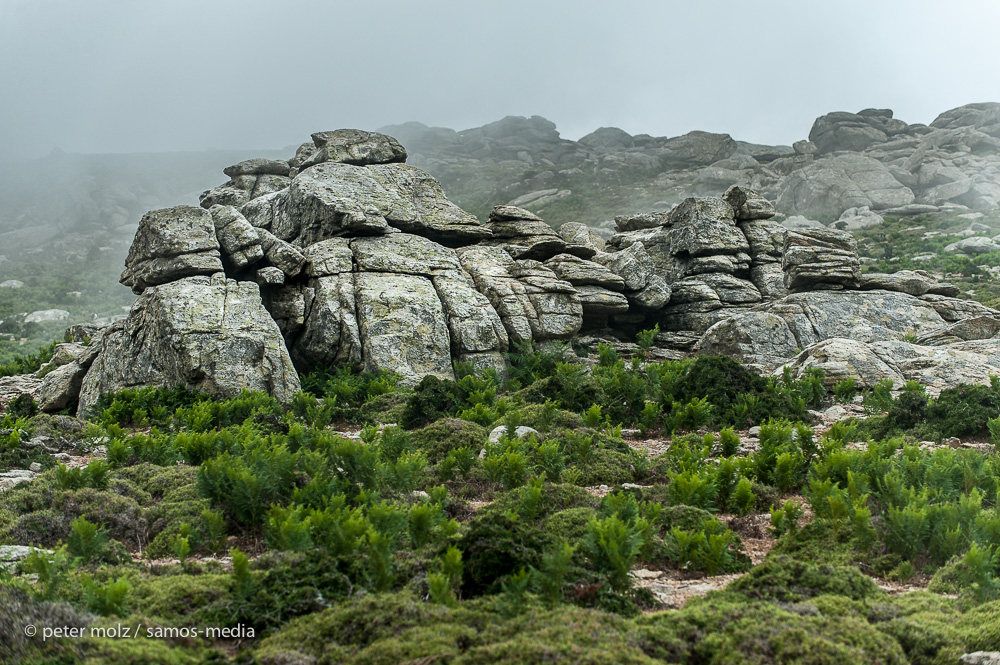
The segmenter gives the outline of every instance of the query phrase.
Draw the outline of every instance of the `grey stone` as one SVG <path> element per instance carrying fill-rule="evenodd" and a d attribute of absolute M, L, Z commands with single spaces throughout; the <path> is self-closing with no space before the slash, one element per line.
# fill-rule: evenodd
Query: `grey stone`
<path fill-rule="evenodd" d="M 650 280 L 656 273 L 656 269 L 651 258 L 642 243 L 636 243 L 618 252 L 602 253 L 595 256 L 593 261 L 602 265 L 623 279 L 625 288 L 630 291 L 639 291 L 646 287 Z"/>
<path fill-rule="evenodd" d="M 293 179 L 290 187 L 270 225 L 272 233 L 286 241 L 294 241 L 303 246 L 334 237 L 353 234 L 379 234 L 388 232 L 389 226 L 382 212 L 402 205 L 402 198 L 396 193 L 386 191 L 367 168 L 336 163 L 323 163 L 304 170 Z M 247 211 L 242 212 L 253 221 Z"/>
<path fill-rule="evenodd" d="M 860 280 L 860 265 L 857 253 L 857 242 L 849 232 L 829 229 L 806 229 L 797 231 L 787 231 L 782 263 L 785 274 L 785 287 L 792 291 L 814 288 L 819 284 L 833 284 L 856 288 Z"/>
<path fill-rule="evenodd" d="M 84 378 L 80 398 L 79 412 L 86 416 L 100 395 L 125 388 L 140 386 L 182 387 L 222 397 L 233 397 L 242 389 L 261 390 L 286 403 L 299 388 L 299 381 L 276 325 L 262 305 L 257 285 L 249 282 L 235 282 L 220 275 L 190 277 L 148 289 L 137 300 L 127 318 L 115 324 L 105 332 L 101 342 L 101 351 Z"/>
<path fill-rule="evenodd" d="M 346 238 L 333 238 L 309 245 L 302 251 L 306 261 L 306 274 L 310 277 L 320 277 L 353 272 L 353 252 L 350 245 L 350 241 Z"/>
<path fill-rule="evenodd" d="M 958 342 L 996 338 L 1000 333 L 1000 318 L 989 316 L 977 316 L 946 325 L 931 327 L 926 327 L 917 334 L 917 343 L 926 346 L 936 346 Z"/>
<path fill-rule="evenodd" d="M 586 285 L 577 287 L 584 316 L 605 315 L 629 312 L 629 300 L 622 294 L 599 286 Z"/>
<path fill-rule="evenodd" d="M 578 294 L 572 285 L 557 278 L 553 272 L 536 261 L 515 261 L 503 249 L 481 245 L 460 249 L 459 256 L 463 267 L 472 277 L 478 291 L 485 295 L 501 318 L 512 343 L 535 340 L 565 339 L 576 333 L 582 325 L 582 308 Z"/>
<path fill-rule="evenodd" d="M 264 255 L 258 232 L 234 206 L 213 206 L 209 211 L 212 216 L 218 240 L 224 256 L 238 269 L 245 267 L 262 259 Z"/>
<path fill-rule="evenodd" d="M 948 296 L 958 296 L 960 291 L 957 287 L 946 283 L 940 283 L 929 273 L 925 271 L 912 271 L 906 270 L 890 274 L 874 273 L 862 274 L 858 288 L 865 289 L 881 289 L 906 293 L 910 295 L 919 296 L 929 293 L 935 293 Z"/>
<path fill-rule="evenodd" d="M 852 231 L 867 229 L 882 225 L 884 221 L 883 217 L 877 213 L 873 212 L 866 206 L 855 208 L 850 208 L 844 211 L 838 220 L 832 223 L 831 227 L 839 230 Z"/>
<path fill-rule="evenodd" d="M 561 279 L 575 286 L 589 285 L 601 287 L 615 291 L 621 291 L 625 289 L 625 282 L 623 278 L 603 265 L 568 254 L 558 254 L 543 263 Z"/>
<path fill-rule="evenodd" d="M 452 351 L 454 355 L 479 354 L 505 352 L 509 347 L 509 337 L 500 317 L 485 295 L 476 290 L 473 280 L 461 267 L 454 270 L 441 272 L 433 276 L 433 283 L 439 297 L 448 320 Z"/>
<path fill-rule="evenodd" d="M 559 227 L 558 233 L 562 239 L 566 241 L 569 245 L 580 245 L 592 248 L 596 252 L 606 250 L 604 239 L 599 235 L 590 227 L 585 224 L 577 222 L 566 222 Z"/>
<path fill-rule="evenodd" d="M 258 285 L 263 287 L 280 286 L 285 283 L 285 273 L 279 268 L 272 266 L 266 266 L 255 271 L 254 276 L 254 280 Z"/>
<path fill-rule="evenodd" d="M 213 219 L 207 210 L 191 206 L 177 206 L 172 208 L 150 211 L 142 217 L 126 260 L 121 282 L 139 294 L 148 286 L 164 283 L 192 275 L 208 275 L 223 271 Z"/>
<path fill-rule="evenodd" d="M 400 233 L 387 236 L 362 237 L 351 240 L 350 246 L 354 256 L 354 261 L 360 271 L 404 273 L 430 277 L 445 272 L 460 270 L 461 265 L 454 250 L 443 246 L 423 237 L 404 233 Z"/>
<path fill-rule="evenodd" d="M 781 222 L 781 226 L 787 229 L 794 230 L 813 228 L 826 228 L 826 226 L 820 222 L 808 219 L 806 217 L 799 215 L 794 215 L 788 217 Z"/>
<path fill-rule="evenodd" d="M 909 205 L 915 202 L 914 192 L 896 180 L 886 166 L 874 159 L 860 154 L 843 153 L 819 159 L 796 170 L 781 181 L 777 199 L 777 209 L 787 213 L 804 215 L 824 221 L 834 221 L 848 208 L 866 206 L 875 211 Z"/>
<path fill-rule="evenodd" d="M 780 263 L 763 262 L 754 264 L 750 270 L 750 280 L 761 294 L 762 298 L 766 300 L 780 299 L 789 294 L 784 282 L 784 273 Z"/>
<path fill-rule="evenodd" d="M 231 205 L 239 207 L 245 204 L 251 200 L 251 189 L 245 189 L 234 186 L 233 180 L 228 183 L 203 192 L 199 198 L 200 205 L 204 208 L 208 209 L 215 205 Z"/>
<path fill-rule="evenodd" d="M 776 213 L 774 204 L 757 192 L 748 188 L 732 185 L 724 194 L 722 198 L 734 209 L 736 220 L 743 221 L 769 219 Z"/>
<path fill-rule="evenodd" d="M 755 263 L 762 262 L 781 262 L 786 233 L 786 228 L 777 223 L 763 220 L 749 221 L 739 223 L 739 227 L 746 237 L 749 245 L 749 255 Z"/>
<path fill-rule="evenodd" d="M 502 437 L 506 436 L 508 428 L 504 425 L 499 425 L 490 432 L 488 439 L 489 443 L 494 445 L 498 443 Z M 540 433 L 533 428 L 526 426 L 517 426 L 514 433 L 517 438 L 522 439 L 530 436 L 541 437 Z"/>
<path fill-rule="evenodd" d="M 614 219 L 615 226 L 618 232 L 627 232 L 645 229 L 649 229 L 664 225 L 667 219 L 668 213 L 664 212 L 651 212 L 638 214 L 617 216 Z"/>
<path fill-rule="evenodd" d="M 653 275 L 643 289 L 636 291 L 630 291 L 625 293 L 631 309 L 641 312 L 650 312 L 659 310 L 666 306 L 670 300 L 672 293 L 671 287 L 658 275 Z"/>
<path fill-rule="evenodd" d="M 271 265 L 278 268 L 289 277 L 294 277 L 300 273 L 305 263 L 305 257 L 301 252 L 289 243 L 262 229 L 258 230 L 264 256 Z"/>
<path fill-rule="evenodd" d="M 403 164 L 387 164 L 369 167 L 371 172 L 385 190 L 398 193 L 403 203 L 383 213 L 390 225 L 403 231 L 426 236 L 449 246 L 469 244 L 491 236 L 490 230 L 481 224 L 475 216 L 463 210 L 447 199 L 439 182 L 427 173 L 415 167 Z"/>
<path fill-rule="evenodd" d="M 356 277 L 357 317 L 363 349 L 365 371 L 387 370 L 398 374 L 402 385 L 414 386 L 427 374 L 443 379 L 454 379 L 447 319 L 432 281 L 426 277 L 389 273 L 358 273 Z"/>
<path fill-rule="evenodd" d="M 695 257 L 722 254 L 749 253 L 749 246 L 746 237 L 735 224 L 733 207 L 721 199 L 715 198 L 688 198 L 671 211 L 668 221 L 671 252 L 674 256 L 681 255 Z"/>
<path fill-rule="evenodd" d="M 773 369 L 775 357 L 791 358 L 798 350 L 831 338 L 842 338 L 871 343 L 897 340 L 905 333 L 944 327 L 946 320 L 938 311 L 948 309 L 954 315 L 958 315 L 955 299 L 926 295 L 919 298 L 905 294 L 886 291 L 812 291 L 792 294 L 784 298 L 757 306 L 753 311 L 733 313 L 707 331 L 701 347 L 704 353 L 725 353 L 751 365 Z M 726 352 L 727 348 L 753 348 L 748 339 L 764 349 L 761 356 L 747 355 L 740 356 Z M 996 311 L 981 306 L 962 313 L 963 318 L 979 315 L 998 316 Z M 672 300 L 677 298 L 676 288 Z M 927 302 L 928 297 L 937 303 Z"/>
<path fill-rule="evenodd" d="M 361 369 L 363 362 L 362 343 L 356 314 L 355 275 L 349 272 L 322 276 L 309 281 L 313 294 L 313 298 L 301 332 L 290 348 L 291 355 L 297 366 L 303 369 L 316 367 L 332 369 L 339 365 L 346 364 L 356 369 Z"/>
<path fill-rule="evenodd" d="M 89 369 L 81 366 L 74 360 L 56 368 L 46 374 L 38 391 L 38 401 L 39 409 L 47 413 L 58 412 L 73 405 L 78 399 L 84 377 Z"/>
<path fill-rule="evenodd" d="M 943 250 L 947 252 L 960 252 L 972 255 L 982 254 L 1000 250 L 1000 245 L 989 238 L 976 236 L 978 237 L 970 237 L 948 245 Z"/>
<path fill-rule="evenodd" d="M 48 309 L 44 310 L 36 310 L 25 315 L 24 323 L 41 323 L 66 320 L 70 317 L 70 313 L 66 310 L 60 309 Z"/>
<path fill-rule="evenodd" d="M 884 130 L 885 123 L 879 123 L 876 119 L 846 112 L 836 112 L 822 116 L 815 121 L 809 135 L 809 141 L 814 144 L 819 152 L 830 152 L 839 150 L 860 151 L 888 140 L 887 134 Z"/>
<path fill-rule="evenodd" d="M 242 161 L 234 165 L 225 168 L 223 172 L 226 176 L 233 177 L 248 175 L 262 175 L 267 174 L 271 175 L 288 176 L 290 168 L 288 162 L 281 160 L 272 160 L 261 158 L 255 158 Z"/>
<path fill-rule="evenodd" d="M 795 353 L 798 343 L 792 331 L 783 318 L 775 314 L 754 311 L 739 314 L 737 319 L 727 319 L 714 324 L 705 331 L 696 348 L 699 353 L 714 355 L 725 355 L 762 369 L 769 370 L 785 362 Z"/>
<path fill-rule="evenodd" d="M 492 232 L 494 244 L 504 247 L 514 259 L 529 259 L 544 260 L 569 250 L 569 244 L 546 223 L 531 212 L 512 206 L 496 206 L 491 213 L 486 227 Z M 592 256 L 596 249 L 583 252 L 588 256 Z"/>
<path fill-rule="evenodd" d="M 319 149 L 314 153 L 319 155 L 316 159 L 325 162 L 336 162 L 361 166 L 373 164 L 402 163 L 406 161 L 407 155 L 405 148 L 393 137 L 378 133 L 352 129 L 340 129 L 333 131 L 313 133 L 312 138 L 315 146 Z M 308 159 L 303 162 L 303 167 L 311 165 Z"/>

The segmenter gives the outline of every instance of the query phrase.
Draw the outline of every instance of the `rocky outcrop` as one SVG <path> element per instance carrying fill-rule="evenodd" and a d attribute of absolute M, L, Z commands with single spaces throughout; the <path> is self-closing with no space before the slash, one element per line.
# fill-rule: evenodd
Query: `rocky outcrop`
<path fill-rule="evenodd" d="M 691 197 L 668 211 L 618 217 L 618 233 L 606 242 L 586 225 L 569 222 L 554 230 L 538 215 L 513 205 L 495 206 L 486 225 L 448 200 L 434 177 L 405 163 L 406 153 L 395 139 L 368 132 L 341 130 L 316 134 L 289 160 L 246 160 L 226 169 L 231 188 L 241 185 L 242 204 L 212 203 L 214 195 L 206 196 L 201 208 L 182 206 L 149 212 L 140 225 L 121 280 L 141 295 L 129 314 L 89 347 L 70 345 L 53 363 L 39 392 L 48 411 L 78 403 L 84 414 L 104 392 L 142 385 L 182 386 L 226 397 L 248 387 L 287 402 L 298 388 L 298 373 L 347 365 L 358 371 L 389 371 L 412 386 L 428 375 L 453 379 L 455 361 L 504 372 L 503 353 L 520 344 L 571 339 L 585 331 L 610 327 L 625 335 L 658 324 L 669 345 L 735 356 L 768 370 L 780 366 L 803 349 L 833 338 L 848 338 L 871 345 L 898 341 L 915 330 L 939 332 L 930 338 L 981 342 L 975 327 L 953 327 L 970 318 L 992 316 L 992 310 L 951 298 L 955 289 L 919 272 L 861 276 L 856 244 L 848 232 L 822 228 L 791 230 L 771 221 L 776 207 L 757 191 L 742 185 L 730 187 L 721 197 Z M 757 159 L 727 138 L 708 134 L 673 144 L 660 157 L 692 164 L 724 153 L 733 163 Z M 283 178 L 281 189 L 260 188 L 263 178 Z M 623 137 L 609 134 L 593 143 L 610 145 Z"/>
<path fill-rule="evenodd" d="M 242 389 L 265 391 L 282 401 L 288 401 L 299 388 L 299 381 L 277 326 L 264 308 L 256 283 L 228 280 L 222 272 L 212 276 L 186 277 L 170 283 L 147 288 L 137 300 L 128 317 L 107 329 L 100 343 L 100 351 L 83 380 L 79 398 L 80 412 L 86 414 L 101 394 L 125 388 L 144 386 L 181 386 L 221 397 L 233 397 Z"/>

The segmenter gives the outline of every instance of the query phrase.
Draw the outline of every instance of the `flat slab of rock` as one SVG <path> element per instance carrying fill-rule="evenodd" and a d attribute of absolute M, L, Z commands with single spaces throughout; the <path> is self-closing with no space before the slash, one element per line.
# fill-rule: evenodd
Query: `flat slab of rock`
<path fill-rule="evenodd" d="M 230 177 L 235 177 L 247 175 L 271 175 L 288 176 L 290 169 L 288 162 L 281 160 L 273 160 L 262 158 L 252 158 L 238 163 L 223 169 L 223 173 Z"/>
<path fill-rule="evenodd" d="M 355 263 L 360 271 L 371 272 L 405 273 L 430 277 L 443 272 L 461 270 L 461 266 L 455 251 L 423 237 L 404 233 L 399 233 L 386 236 L 356 238 L 350 241 Z"/>
<path fill-rule="evenodd" d="M 625 287 L 625 280 L 604 265 L 568 254 L 559 254 L 544 262 L 559 278 L 575 286 L 589 285 L 596 286 L 615 291 L 623 291 Z"/>
<path fill-rule="evenodd" d="M 597 286 L 578 286 L 578 290 L 584 316 L 617 314 L 629 311 L 629 301 L 623 294 Z"/>
<path fill-rule="evenodd" d="M 406 161 L 407 155 L 405 148 L 393 137 L 379 133 L 353 129 L 340 129 L 332 131 L 318 132 L 311 135 L 317 150 L 312 158 L 306 160 L 303 167 L 322 162 L 336 162 L 360 166 L 374 164 L 401 163 Z"/>
<path fill-rule="evenodd" d="M 915 271 L 907 270 L 889 274 L 877 273 L 866 273 L 861 276 L 859 288 L 865 290 L 880 289 L 905 293 L 916 296 L 920 296 L 929 293 L 953 297 L 960 295 L 960 289 L 954 285 L 938 282 L 930 273 L 921 270 Z"/>

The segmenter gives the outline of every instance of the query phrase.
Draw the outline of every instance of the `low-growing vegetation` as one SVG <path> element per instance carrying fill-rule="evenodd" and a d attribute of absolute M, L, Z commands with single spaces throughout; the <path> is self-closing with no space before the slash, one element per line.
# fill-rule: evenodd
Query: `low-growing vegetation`
<path fill-rule="evenodd" d="M 512 352 L 507 376 L 457 365 L 455 382 L 428 377 L 410 389 L 388 374 L 319 373 L 303 377 L 303 390 L 286 406 L 259 392 L 218 400 L 177 389 L 133 389 L 102 397 L 91 420 L 68 437 L 80 455 L 101 450 L 89 463 L 64 464 L 48 455 L 37 477 L 0 494 L 0 542 L 37 548 L 0 581 L 0 611 L 16 625 L 141 625 L 152 630 L 130 643 L 104 638 L 33 640 L 17 634 L 0 645 L 3 662 L 120 662 L 427 663 L 954 663 L 961 653 L 995 645 L 1000 637 L 1000 463 L 994 452 L 936 445 L 949 437 L 1000 437 L 1000 384 L 957 387 L 932 400 L 919 385 L 880 385 L 863 395 L 869 415 L 817 433 L 809 411 L 854 399 L 857 387 L 843 380 L 828 394 L 820 372 L 764 378 L 721 356 L 654 362 L 602 345 L 592 370 L 563 345 Z M 637 570 L 676 580 L 731 575 L 735 581 L 678 609 L 665 608 Z M 7 414 L 3 419 L 0 457 L 11 469 L 34 458 L 18 453 L 37 431 L 54 432 L 53 417 Z M 890 596 L 872 580 L 921 581 L 925 591 Z M 237 639 L 178 633 L 191 626 L 240 627 Z M 658 455 L 646 452 L 645 439 L 658 441 Z M 768 540 L 769 553 L 749 543 Z"/>

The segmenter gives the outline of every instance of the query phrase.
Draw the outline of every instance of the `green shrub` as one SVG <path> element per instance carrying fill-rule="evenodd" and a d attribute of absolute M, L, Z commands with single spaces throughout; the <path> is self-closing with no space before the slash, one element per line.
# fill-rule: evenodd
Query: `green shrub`
<path fill-rule="evenodd" d="M 753 568 L 750 572 L 731 584 L 726 590 L 753 599 L 784 602 L 799 602 L 812 597 L 825 594 L 834 594 L 858 600 L 874 597 L 882 593 L 871 579 L 854 567 L 819 565 L 788 556 L 772 554 L 762 563 Z"/>
<path fill-rule="evenodd" d="M 478 455 L 479 450 L 485 446 L 489 433 L 486 428 L 476 423 L 456 418 L 444 418 L 422 428 L 414 430 L 411 435 L 414 448 L 424 453 L 431 464 L 436 464 L 447 458 L 452 451 L 464 448 L 474 451 Z"/>
<path fill-rule="evenodd" d="M 107 529 L 102 526 L 91 523 L 82 516 L 73 520 L 70 533 L 67 539 L 67 548 L 69 553 L 86 563 L 95 562 L 107 551 L 109 537 Z"/>
<path fill-rule="evenodd" d="M 833 392 L 836 398 L 839 402 L 846 403 L 852 402 L 857 392 L 856 384 L 853 377 L 845 377 L 836 383 L 833 388 Z"/>
<path fill-rule="evenodd" d="M 81 581 L 83 587 L 85 603 L 90 610 L 102 616 L 125 616 L 127 612 L 127 607 L 126 603 L 131 586 L 125 578 L 121 577 L 102 585 L 94 581 L 88 576 L 84 576 Z"/>
<path fill-rule="evenodd" d="M 455 382 L 443 381 L 432 375 L 426 375 L 414 389 L 414 393 L 408 398 L 400 425 L 407 429 L 413 429 L 424 426 L 446 417 L 452 416 L 461 402 Z"/>
<path fill-rule="evenodd" d="M 648 539 L 648 529 L 645 521 L 641 517 L 630 524 L 623 521 L 615 514 L 603 519 L 593 517 L 588 523 L 588 533 L 582 545 L 585 554 L 597 571 L 607 576 L 609 582 L 616 591 L 627 591 L 631 586 L 631 579 L 629 575 L 632 566 Z"/>
<path fill-rule="evenodd" d="M 34 416 L 39 412 L 38 405 L 29 393 L 21 393 L 7 404 L 6 413 L 11 416 L 17 418 L 28 418 Z"/>

